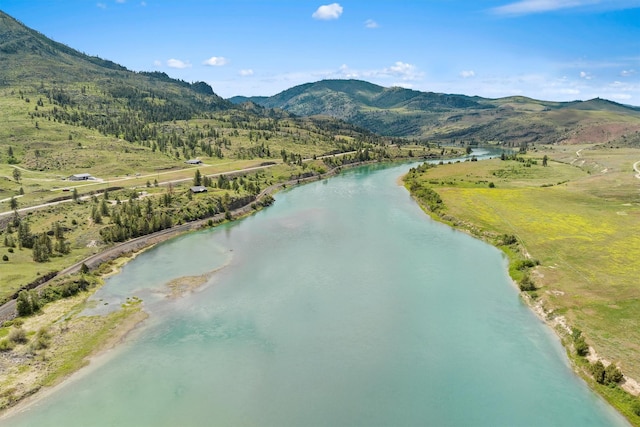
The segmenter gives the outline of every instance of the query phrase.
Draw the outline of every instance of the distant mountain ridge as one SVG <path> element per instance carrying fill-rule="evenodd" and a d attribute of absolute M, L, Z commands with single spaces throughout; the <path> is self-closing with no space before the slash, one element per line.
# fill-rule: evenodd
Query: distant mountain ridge
<path fill-rule="evenodd" d="M 296 86 L 270 97 L 235 97 L 225 101 L 205 82 L 190 83 L 172 78 L 163 72 L 133 72 L 111 61 L 81 53 L 28 28 L 0 10 L 0 87 L 26 88 L 61 105 L 75 106 L 84 112 L 79 117 L 68 117 L 58 110 L 56 120 L 74 121 L 109 134 L 124 135 L 126 140 L 146 138 L 149 132 L 145 124 L 193 118 L 218 111 L 235 110 L 234 104 L 253 102 L 241 110 L 260 115 L 275 113 L 259 110 L 276 108 L 298 116 L 325 116 L 340 119 L 379 135 L 442 143 L 473 144 L 493 142 L 514 146 L 542 143 L 573 143 L 584 142 L 640 145 L 640 109 L 597 98 L 589 101 L 559 102 L 542 101 L 518 96 L 496 99 L 462 95 L 425 92 L 397 87 L 387 88 L 362 80 L 325 80 Z M 107 107 L 107 116 L 94 109 Z"/>
<path fill-rule="evenodd" d="M 156 168 L 177 167 L 189 158 L 222 159 L 289 158 L 301 158 L 301 154 L 319 155 L 371 144 L 382 145 L 386 140 L 364 129 L 333 118 L 299 118 L 283 110 L 267 109 L 256 104 L 248 104 L 238 107 L 214 93 L 213 88 L 205 82 L 190 83 L 172 78 L 164 72 L 154 71 L 133 72 L 113 62 L 85 54 L 50 39 L 0 11 L 0 164 L 19 165 L 27 170 L 56 171 L 67 174 L 90 169 L 110 174 L 128 173 L 155 164 Z M 6 187 L 0 186 L 0 200 L 7 198 Z M 269 144 L 280 149 L 271 154 Z"/>
<path fill-rule="evenodd" d="M 492 99 L 465 95 L 424 92 L 396 87 L 387 88 L 359 80 L 325 80 L 293 87 L 271 97 L 233 97 L 228 100 L 236 104 L 250 101 L 268 108 L 280 108 L 297 115 L 307 116 L 324 115 L 342 119 L 382 135 L 410 137 L 452 142 L 462 139 L 473 142 L 481 140 L 502 142 L 513 145 L 534 143 L 579 142 L 574 139 L 583 137 L 591 140 L 596 127 L 609 127 L 617 129 L 608 132 L 612 140 L 639 129 L 637 121 L 640 117 L 640 108 L 629 106 L 598 98 L 587 101 L 562 102 L 542 101 L 520 96 Z M 588 112 L 603 113 L 596 124 Z M 605 117 L 605 113 L 614 113 L 620 117 Z M 620 121 L 621 126 L 613 126 Z"/>
<path fill-rule="evenodd" d="M 0 87 L 19 84 L 28 85 L 44 82 L 59 85 L 68 85 L 76 83 L 93 83 L 111 88 L 118 86 L 126 86 L 132 89 L 151 91 L 171 103 L 180 104 L 183 108 L 188 104 L 192 104 L 190 109 L 205 109 L 214 110 L 231 108 L 231 104 L 215 94 L 210 86 L 203 82 L 188 83 L 180 80 L 170 78 L 167 74 L 160 72 L 143 72 L 137 73 L 111 61 L 94 56 L 89 56 L 63 44 L 52 40 L 40 33 L 26 26 L 0 10 Z"/>
<path fill-rule="evenodd" d="M 453 95 L 422 92 L 396 87 L 385 88 L 365 81 L 355 80 L 325 80 L 314 83 L 307 83 L 284 91 L 271 97 L 236 97 L 228 99 L 235 104 L 250 101 L 269 108 L 281 108 L 297 115 L 329 115 L 343 119 L 348 120 L 360 112 L 361 107 L 384 109 L 404 108 L 410 111 L 463 108 L 489 108 L 478 103 L 476 99 L 462 95 Z"/>

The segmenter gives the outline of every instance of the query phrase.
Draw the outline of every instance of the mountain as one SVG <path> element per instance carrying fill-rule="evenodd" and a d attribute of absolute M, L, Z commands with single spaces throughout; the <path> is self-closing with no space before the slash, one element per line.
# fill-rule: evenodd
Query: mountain
<path fill-rule="evenodd" d="M 107 91 L 112 97 L 119 98 L 131 91 L 141 91 L 140 95 L 155 95 L 169 104 L 166 109 L 174 108 L 182 110 L 182 116 L 201 110 L 212 111 L 229 108 L 230 104 L 214 93 L 210 86 L 203 82 L 190 83 L 169 78 L 165 73 L 150 72 L 135 73 L 111 61 L 81 53 L 65 45 L 52 40 L 38 32 L 25 26 L 10 16 L 0 11 L 0 86 L 25 85 L 44 85 L 65 86 L 83 84 L 99 86 Z M 71 91 L 72 100 L 79 97 Z"/>
<path fill-rule="evenodd" d="M 162 72 L 133 72 L 111 61 L 88 55 L 50 39 L 0 11 L 0 177 L 11 177 L 13 169 L 10 165 L 17 165 L 25 170 L 55 173 L 57 177 L 83 172 L 112 176 L 184 167 L 184 159 L 199 157 L 212 163 L 222 158 L 229 160 L 247 160 L 259 158 L 280 159 L 285 151 L 292 157 L 321 155 L 342 150 L 361 143 L 381 142 L 378 136 L 346 122 L 300 118 L 281 110 L 275 111 L 256 104 L 248 104 L 238 107 L 216 95 L 211 86 L 204 82 L 190 83 L 172 78 Z M 0 200 L 7 199 L 20 187 L 15 180 L 8 179 L 0 187 Z M 24 191 L 36 190 L 25 187 Z"/>
<path fill-rule="evenodd" d="M 304 116 L 325 115 L 342 119 L 382 135 L 408 137 L 447 143 L 464 141 L 470 143 L 485 141 L 494 141 L 516 146 L 533 143 L 611 142 L 640 130 L 640 109 L 601 99 L 585 101 L 563 102 L 542 101 L 524 97 L 511 97 L 496 99 L 419 91 L 395 87 L 386 88 L 368 82 L 356 80 L 325 80 L 297 86 L 270 97 L 234 97 L 229 100 L 234 103 L 251 102 L 270 108 L 281 108 L 291 113 Z"/>
<path fill-rule="evenodd" d="M 307 83 L 284 91 L 271 97 L 257 97 L 253 98 L 239 97 L 231 98 L 230 102 L 237 103 L 247 101 L 251 101 L 269 108 L 281 108 L 298 115 L 308 116 L 313 115 L 328 115 L 347 120 L 352 119 L 365 109 L 387 110 L 398 109 L 403 109 L 407 111 L 441 111 L 462 108 L 490 108 L 481 105 L 475 99 L 462 95 L 451 95 L 421 92 L 397 87 L 385 88 L 368 82 L 356 80 L 324 80 L 314 83 Z"/>

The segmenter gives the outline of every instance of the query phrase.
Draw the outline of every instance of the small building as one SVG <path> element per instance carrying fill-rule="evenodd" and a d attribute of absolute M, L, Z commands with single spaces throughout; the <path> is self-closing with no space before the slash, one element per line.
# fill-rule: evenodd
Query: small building
<path fill-rule="evenodd" d="M 187 164 L 192 165 L 199 165 L 203 163 L 202 160 L 198 159 L 190 159 L 184 162 Z"/>
<path fill-rule="evenodd" d="M 72 175 L 69 177 L 68 178 L 69 181 L 81 181 L 95 179 L 88 173 L 83 173 L 81 174 L 76 174 Z"/>
<path fill-rule="evenodd" d="M 196 193 L 201 193 L 206 192 L 208 191 L 206 187 L 204 186 L 192 186 L 191 188 L 190 186 L 190 191 L 195 194 Z"/>

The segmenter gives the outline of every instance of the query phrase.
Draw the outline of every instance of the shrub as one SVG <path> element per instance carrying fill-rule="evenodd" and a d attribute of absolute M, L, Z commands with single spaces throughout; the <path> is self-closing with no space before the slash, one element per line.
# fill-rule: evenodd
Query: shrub
<path fill-rule="evenodd" d="M 640 416 L 640 400 L 636 399 L 635 399 L 631 406 L 632 406 L 632 410 L 636 415 Z"/>
<path fill-rule="evenodd" d="M 586 356 L 589 352 L 589 347 L 584 338 L 584 337 L 580 336 L 574 340 L 574 347 L 577 355 L 582 357 Z"/>
<path fill-rule="evenodd" d="M 536 289 L 535 285 L 533 281 L 527 273 L 521 280 L 519 284 L 519 287 L 521 291 L 535 291 Z"/>
<path fill-rule="evenodd" d="M 410 186 L 410 190 L 420 202 L 422 202 L 431 212 L 436 212 L 443 208 L 444 206 L 443 202 L 438 193 L 430 188 L 422 186 L 416 182 L 412 182 Z"/>
<path fill-rule="evenodd" d="M 623 379 L 623 375 L 619 368 L 612 363 L 605 368 L 604 377 L 604 384 L 617 384 Z"/>
<path fill-rule="evenodd" d="M 512 245 L 517 243 L 517 238 L 515 235 L 511 234 L 504 234 L 500 236 L 500 239 L 501 245 L 508 246 Z"/>
<path fill-rule="evenodd" d="M 595 381 L 601 384 L 603 384 L 605 379 L 605 370 L 604 366 L 600 360 L 599 360 L 592 364 L 591 367 L 591 372 L 593 376 Z"/>
<path fill-rule="evenodd" d="M 532 268 L 540 264 L 538 260 L 532 259 L 526 259 L 522 260 L 518 260 L 515 265 L 516 269 L 523 271 L 528 268 Z"/>
<path fill-rule="evenodd" d="M 5 253 L 2 258 L 2 260 L 6 262 L 7 261 L 9 261 L 9 258 Z"/>
<path fill-rule="evenodd" d="M 33 345 L 33 349 L 36 350 L 46 349 L 50 346 L 51 336 L 46 328 L 40 328 L 37 333 Z"/>
<path fill-rule="evenodd" d="M 29 291 L 24 290 L 19 293 L 17 298 L 16 303 L 17 312 L 19 316 L 27 316 L 32 314 L 36 312 L 40 309 L 40 302 L 39 297 L 37 292 L 33 290 Z"/>
<path fill-rule="evenodd" d="M 14 343 L 24 343 L 28 342 L 25 330 L 21 328 L 13 328 L 9 334 L 8 339 Z"/>
<path fill-rule="evenodd" d="M 80 268 L 81 275 L 82 274 L 87 274 L 89 273 L 89 269 L 87 265 L 83 262 Z"/>
<path fill-rule="evenodd" d="M 5 339 L 0 340 L 0 352 L 5 352 L 10 351 L 15 347 L 15 343 L 9 339 L 5 338 Z"/>
<path fill-rule="evenodd" d="M 591 371 L 593 375 L 595 381 L 601 384 L 606 385 L 614 385 L 618 383 L 623 379 L 623 375 L 621 371 L 613 363 L 605 368 L 602 362 L 599 360 L 591 365 Z"/>
<path fill-rule="evenodd" d="M 44 304 L 58 300 L 62 298 L 67 298 L 76 295 L 78 292 L 86 290 L 90 286 L 90 282 L 83 277 L 79 279 L 65 282 L 57 285 L 53 285 L 46 287 L 41 291 L 40 298 L 40 303 Z"/>

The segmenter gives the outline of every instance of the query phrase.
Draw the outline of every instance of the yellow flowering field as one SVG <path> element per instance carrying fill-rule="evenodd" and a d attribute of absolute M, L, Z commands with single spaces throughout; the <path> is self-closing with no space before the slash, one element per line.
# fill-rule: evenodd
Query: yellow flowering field
<path fill-rule="evenodd" d="M 589 152 L 590 162 L 605 170 L 606 164 L 614 165 L 601 174 L 564 162 L 549 161 L 548 166 L 543 168 L 540 160 L 527 166 L 521 162 L 494 160 L 441 165 L 420 175 L 420 182 L 436 191 L 445 205 L 444 214 L 462 223 L 471 224 L 484 232 L 515 235 L 531 257 L 541 261 L 533 276 L 545 306 L 565 315 L 570 323 L 584 332 L 588 342 L 605 358 L 622 363 L 625 373 L 640 380 L 640 183 L 629 170 L 629 165 L 640 159 L 640 150 L 635 150 L 635 157 L 614 156 L 611 152 Z"/>

